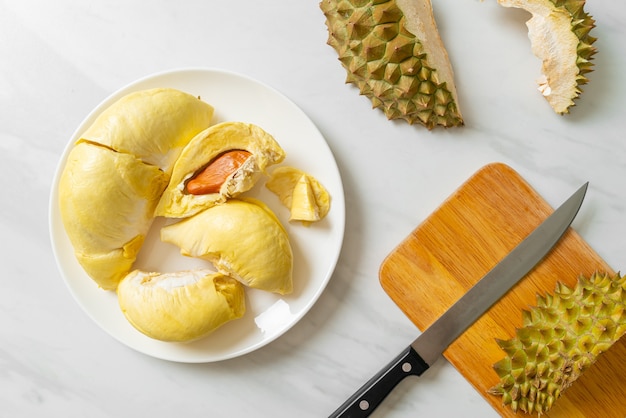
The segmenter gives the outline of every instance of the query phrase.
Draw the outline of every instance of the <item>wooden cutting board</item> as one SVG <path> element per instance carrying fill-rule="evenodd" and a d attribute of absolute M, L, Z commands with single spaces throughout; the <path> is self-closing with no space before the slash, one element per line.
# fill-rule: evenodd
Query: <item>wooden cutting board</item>
<path fill-rule="evenodd" d="M 380 281 L 385 291 L 422 332 L 554 210 L 511 168 L 503 164 L 496 163 L 484 167 L 471 177 L 401 243 L 381 264 Z M 596 271 L 614 272 L 571 227 L 563 238 L 534 269 L 446 350 L 445 357 L 503 417 L 530 416 L 520 412 L 516 414 L 501 405 L 501 398 L 486 392 L 499 381 L 491 366 L 504 356 L 494 339 L 510 339 L 522 324 L 522 310 L 536 304 L 536 294 L 552 293 L 558 280 L 572 287 L 580 274 L 589 275 Z M 565 391 L 546 416 L 564 418 L 622 418 L 626 416 L 626 338 L 622 338 L 591 367 L 575 384 Z M 575 190 L 564 190 L 563 201 Z"/>

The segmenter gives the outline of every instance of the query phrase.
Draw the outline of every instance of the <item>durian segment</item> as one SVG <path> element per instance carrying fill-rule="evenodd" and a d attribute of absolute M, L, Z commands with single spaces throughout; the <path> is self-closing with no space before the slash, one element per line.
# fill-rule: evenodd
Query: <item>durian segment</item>
<path fill-rule="evenodd" d="M 452 67 L 436 25 L 430 0 L 372 0 L 368 1 L 322 0 L 320 6 L 326 17 L 326 24 L 329 32 L 328 43 L 337 51 L 340 61 L 347 72 L 346 82 L 355 84 L 363 95 L 370 99 L 374 108 L 380 108 L 389 119 L 402 119 L 411 124 L 421 124 L 431 129 L 439 125 L 447 127 L 464 125 L 460 111 Z"/>
<path fill-rule="evenodd" d="M 591 29 L 595 27 L 595 22 L 591 16 L 584 11 L 585 0 L 497 0 L 504 7 L 522 8 L 533 15 L 527 22 L 532 51 L 542 62 L 541 76 L 538 80 L 539 90 L 556 113 L 561 114 L 569 113 L 569 109 L 582 92 L 581 85 L 588 83 L 586 75 L 594 69 L 591 60 L 597 50 L 592 44 L 597 40 L 589 34 Z"/>
<path fill-rule="evenodd" d="M 315 197 L 313 192 L 310 178 L 306 175 L 301 175 L 293 190 L 292 202 L 290 212 L 290 220 L 298 220 L 308 222 L 312 222 L 320 220 L 319 208 L 315 201 Z"/>
<path fill-rule="evenodd" d="M 169 184 L 164 192 L 155 212 L 157 216 L 180 218 L 192 216 L 202 210 L 223 202 L 230 198 L 235 197 L 253 187 L 262 173 L 270 166 L 278 163 L 284 160 L 286 154 L 275 139 L 268 133 L 256 125 L 240 122 L 224 122 L 210 127 L 196 135 L 183 150 L 175 165 Z M 252 154 L 241 167 L 230 176 L 221 187 L 219 193 L 213 193 L 202 195 L 192 195 L 185 190 L 186 182 L 209 163 L 222 153 L 231 150 L 245 150 Z"/>
<path fill-rule="evenodd" d="M 273 212 L 263 203 L 254 199 L 229 199 L 229 200 L 176 223 L 161 228 L 161 240 L 179 246 L 182 255 L 205 259 L 213 263 L 216 269 L 222 273 L 235 278 L 247 286 L 281 294 L 292 293 L 293 256 L 287 232 Z"/>
<path fill-rule="evenodd" d="M 523 312 L 523 327 L 517 330 L 515 338 L 497 341 L 507 356 L 493 366 L 500 379 L 500 383 L 489 390 L 490 394 L 501 396 L 504 405 L 509 405 L 513 411 L 542 414 L 548 411 L 562 394 L 568 388 L 605 352 L 626 333 L 626 276 L 595 273 L 590 278 L 580 277 L 576 286 L 572 290 L 559 282 L 554 293 L 537 297 L 537 306 Z"/>
<path fill-rule="evenodd" d="M 85 142 L 76 145 L 70 152 L 59 182 L 59 201 L 61 218 L 77 259 L 87 274 L 103 289 L 112 290 L 129 271 L 138 253 L 153 219 L 153 212 L 169 177 L 156 166 L 146 164 L 132 155 L 115 152 L 110 149 Z"/>
<path fill-rule="evenodd" d="M 227 276 L 207 270 L 186 271 L 173 273 L 160 273 L 135 270 L 126 276 L 119 284 L 117 290 L 119 305 L 126 318 L 137 330 L 154 339 L 170 342 L 189 342 L 205 337 L 227 322 L 242 317 L 245 312 L 245 298 L 243 286 L 237 281 Z"/>
<path fill-rule="evenodd" d="M 290 209 L 290 221 L 302 221 L 305 225 L 322 219 L 326 216 L 330 209 L 331 198 L 328 192 L 322 184 L 314 177 L 296 168 L 285 166 L 283 167 L 277 167 L 271 174 L 270 178 L 266 183 L 266 187 L 271 191 L 278 196 L 282 204 L 286 207 Z"/>
<path fill-rule="evenodd" d="M 130 93 L 123 97 L 102 112 L 88 129 L 81 135 L 79 142 L 85 141 L 100 144 L 119 152 L 133 155 L 148 164 L 154 165 L 169 173 L 182 149 L 195 135 L 210 125 L 214 110 L 211 105 L 190 94 L 171 88 L 156 88 Z"/>

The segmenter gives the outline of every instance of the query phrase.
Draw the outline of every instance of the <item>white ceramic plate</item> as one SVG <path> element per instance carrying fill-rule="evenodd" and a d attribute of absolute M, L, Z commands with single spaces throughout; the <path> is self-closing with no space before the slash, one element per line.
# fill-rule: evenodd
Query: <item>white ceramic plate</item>
<path fill-rule="evenodd" d="M 247 77 L 219 70 L 207 69 L 185 69 L 156 74 L 139 80 L 123 88 L 106 99 L 88 115 L 71 138 L 59 163 L 52 187 L 50 202 L 50 230 L 53 249 L 61 273 L 74 298 L 84 310 L 102 329 L 127 346 L 153 357 L 180 362 L 197 363 L 218 361 L 246 354 L 271 342 L 287 331 L 302 318 L 318 299 L 332 275 L 342 246 L 345 222 L 345 206 L 342 182 L 335 160 L 324 138 L 312 122 L 296 105 L 274 89 Z M 247 195 L 261 199 L 275 212 L 287 229 L 294 253 L 294 292 L 287 297 L 247 288 L 247 312 L 243 318 L 229 322 L 204 339 L 190 343 L 168 343 L 151 339 L 134 329 L 127 321 L 121 312 L 114 292 L 100 290 L 82 269 L 75 259 L 72 247 L 64 230 L 58 208 L 58 181 L 69 151 L 82 132 L 93 122 L 97 115 L 116 100 L 130 92 L 155 87 L 172 87 L 198 96 L 215 107 L 213 123 L 234 120 L 257 124 L 275 137 L 288 155 L 282 164 L 299 168 L 317 178 L 328 190 L 332 198 L 330 211 L 325 219 L 308 227 L 288 222 L 289 211 L 264 186 L 265 180 L 260 181 Z M 172 271 L 211 266 L 206 262 L 181 256 L 175 246 L 159 242 L 159 229 L 165 222 L 157 217 L 148 235 L 134 267 L 154 271 Z"/>

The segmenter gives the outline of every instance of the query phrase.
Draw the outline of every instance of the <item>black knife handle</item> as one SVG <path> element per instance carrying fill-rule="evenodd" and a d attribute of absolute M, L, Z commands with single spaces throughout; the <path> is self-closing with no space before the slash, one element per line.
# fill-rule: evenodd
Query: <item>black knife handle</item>
<path fill-rule="evenodd" d="M 328 418 L 361 418 L 368 417 L 397 385 L 401 381 L 409 375 L 414 375 L 418 376 L 425 372 L 429 367 L 428 365 L 411 346 L 409 346 L 365 384 L 356 392 L 342 405 L 333 413 Z"/>

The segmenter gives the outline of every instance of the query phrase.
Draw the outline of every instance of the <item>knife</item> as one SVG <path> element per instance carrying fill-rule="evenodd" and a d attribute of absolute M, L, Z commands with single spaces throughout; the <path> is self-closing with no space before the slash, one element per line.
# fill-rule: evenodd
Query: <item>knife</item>
<path fill-rule="evenodd" d="M 357 418 L 368 417 L 403 379 L 410 375 L 420 376 L 441 356 L 444 350 L 537 264 L 560 239 L 567 230 L 578 212 L 584 198 L 588 186 L 588 182 L 582 186 L 472 287 L 439 318 L 393 360 L 366 383 L 332 414 L 328 418 Z"/>

